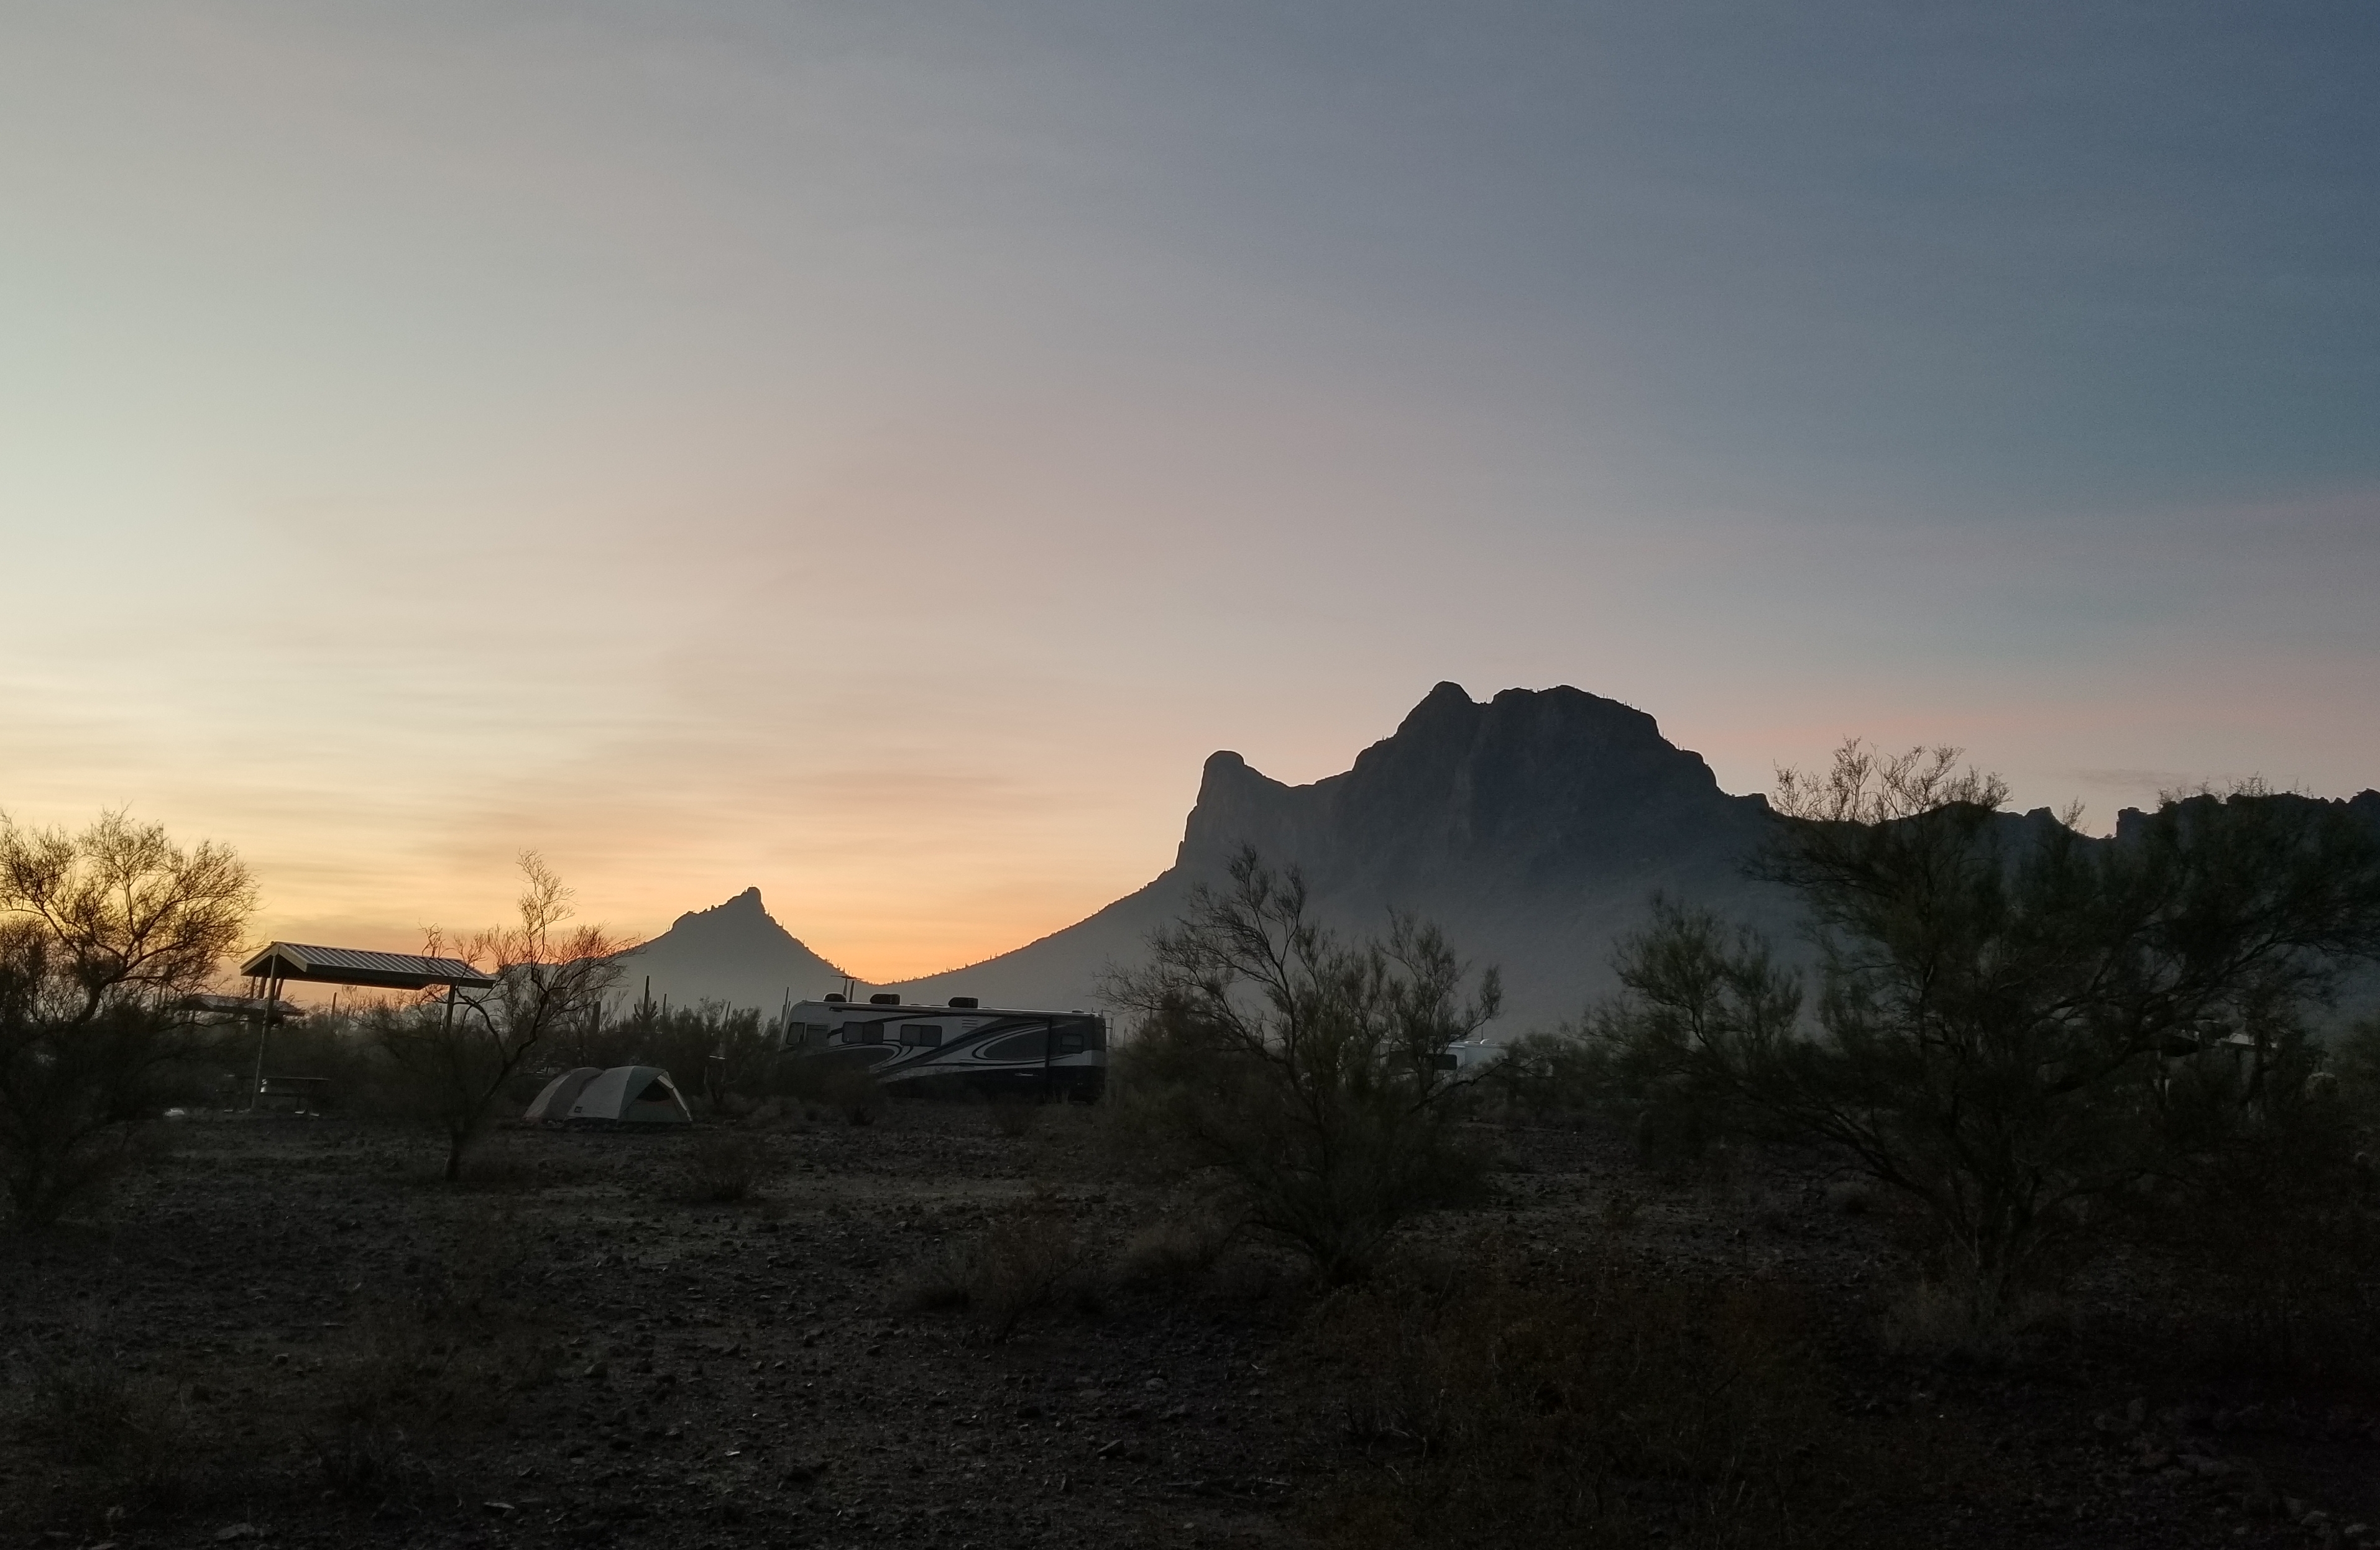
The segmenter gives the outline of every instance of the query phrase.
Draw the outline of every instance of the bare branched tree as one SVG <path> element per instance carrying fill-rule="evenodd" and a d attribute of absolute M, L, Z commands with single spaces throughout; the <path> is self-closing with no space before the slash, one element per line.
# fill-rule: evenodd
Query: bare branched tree
<path fill-rule="evenodd" d="M 1397 1222 L 1415 1209 L 1458 1192 L 1475 1171 L 1451 1134 L 1452 1102 L 1462 1084 L 1447 1051 L 1496 1014 L 1501 989 L 1492 968 L 1465 997 L 1470 972 L 1434 926 L 1395 916 L 1386 938 L 1346 946 L 1316 921 L 1300 876 L 1273 874 L 1250 849 L 1232 863 L 1227 890 L 1196 889 L 1180 923 L 1153 936 L 1148 965 L 1113 978 L 1111 991 L 1141 1017 L 1133 1043 L 1122 1053 L 1118 1096 L 1134 1127 L 1188 1168 L 1222 1181 L 1242 1219 L 1298 1246 L 1334 1281 L 1361 1277 Z"/>
<path fill-rule="evenodd" d="M 506 1085 L 552 1038 L 596 1016 L 622 971 L 616 959 L 630 943 L 593 925 L 571 926 L 573 893 L 536 851 L 524 851 L 518 864 L 524 878 L 516 924 L 484 930 L 452 947 L 435 927 L 429 934 L 424 951 L 433 956 L 454 953 L 492 975 L 497 985 L 481 996 L 449 995 L 380 1015 L 375 1032 L 395 1063 L 410 1078 L 420 1108 L 443 1129 L 450 1144 L 443 1176 L 458 1180 L 469 1151 L 487 1128 Z"/>
<path fill-rule="evenodd" d="M 28 1226 L 48 1223 L 121 1168 L 142 1124 L 162 1108 L 168 1072 L 198 1049 L 199 1036 L 175 1007 L 181 996 L 203 987 L 237 944 L 256 901 L 252 878 L 234 852 L 210 842 L 185 850 L 162 829 L 112 811 L 79 832 L 20 829 L 0 815 L 0 1163 L 16 1218 Z"/>

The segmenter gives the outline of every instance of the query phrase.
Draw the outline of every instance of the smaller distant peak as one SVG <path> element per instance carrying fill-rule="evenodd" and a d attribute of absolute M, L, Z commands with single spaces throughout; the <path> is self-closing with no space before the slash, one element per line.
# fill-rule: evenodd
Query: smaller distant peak
<path fill-rule="evenodd" d="M 1441 681 L 1435 685 L 1422 703 L 1426 706 L 1437 702 L 1459 703 L 1467 706 L 1475 703 L 1464 688 L 1460 684 L 1451 681 Z"/>

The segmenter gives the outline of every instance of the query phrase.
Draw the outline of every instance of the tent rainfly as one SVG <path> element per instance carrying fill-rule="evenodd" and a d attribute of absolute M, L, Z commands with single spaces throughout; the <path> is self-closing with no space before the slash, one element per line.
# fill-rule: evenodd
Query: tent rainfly
<path fill-rule="evenodd" d="M 690 1112 L 664 1070 L 644 1064 L 607 1069 L 587 1082 L 564 1116 L 566 1122 L 589 1123 L 677 1125 L 692 1123 Z"/>
<path fill-rule="evenodd" d="M 546 1084 L 530 1103 L 522 1118 L 526 1123 L 561 1123 L 567 1118 L 573 1106 L 588 1084 L 602 1073 L 601 1068 L 580 1067 L 562 1072 Z"/>

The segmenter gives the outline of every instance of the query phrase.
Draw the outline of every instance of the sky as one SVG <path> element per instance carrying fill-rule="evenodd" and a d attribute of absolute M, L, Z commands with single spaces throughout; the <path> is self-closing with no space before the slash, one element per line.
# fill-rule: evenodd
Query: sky
<path fill-rule="evenodd" d="M 2380 9 L 2368 5 L 1337 2 L 709 3 L 11 0 L 0 65 L 0 808 L 20 824 L 79 823 L 105 806 L 237 846 L 263 888 L 256 936 L 401 949 L 502 916 L 530 847 L 577 887 L 582 914 L 634 936 L 757 884 L 778 918 L 844 968 L 879 982 L 972 962 L 1073 922 L 1169 866 L 1205 755 L 1224 746 L 1292 782 L 1337 772 L 1444 678 L 1474 693 L 1568 683 L 1642 708 L 1741 793 L 1850 737 L 1961 745 L 2032 806 L 2082 801 L 2093 827 L 2172 786 L 2252 776 L 2327 795 L 2380 782 Z"/>

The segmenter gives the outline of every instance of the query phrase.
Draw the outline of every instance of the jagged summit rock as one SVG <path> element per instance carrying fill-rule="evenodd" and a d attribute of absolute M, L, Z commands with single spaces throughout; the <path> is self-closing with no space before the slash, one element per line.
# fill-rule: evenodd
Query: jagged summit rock
<path fill-rule="evenodd" d="M 1453 684 L 1441 684 L 1410 713 L 1392 736 L 1361 752 L 1349 771 L 1298 788 L 1271 781 L 1229 752 L 1211 757 L 1176 865 L 1218 866 L 1248 842 L 1270 857 L 1297 862 L 1318 889 L 1369 879 L 1380 886 L 1409 884 L 1432 892 L 1453 874 L 1478 873 L 1478 880 L 1500 888 L 1532 878 L 1610 874 L 1659 859 L 1677 846 L 1732 849 L 1760 820 L 1762 798 L 1728 796 L 1702 758 L 1664 740 L 1652 716 L 1571 687 L 1506 691 L 1481 705 Z"/>
<path fill-rule="evenodd" d="M 715 906 L 681 914 L 668 930 L 627 954 L 619 993 L 631 999 L 643 995 L 649 978 L 652 997 L 684 1006 L 713 999 L 739 1007 L 777 1008 L 789 991 L 796 1000 L 844 988 L 846 975 L 788 932 L 766 909 L 759 889 L 753 887 Z"/>
<path fill-rule="evenodd" d="M 714 929 L 751 931 L 783 930 L 767 912 L 759 888 L 753 886 L 720 904 L 705 909 L 685 912 L 673 924 L 672 930 L 694 926 Z"/>
<path fill-rule="evenodd" d="M 1175 915 L 1194 884 L 1217 880 L 1244 845 L 1304 873 L 1319 911 L 1344 927 L 1377 927 L 1393 908 L 1433 918 L 1468 955 L 1503 967 L 1508 991 L 1505 1033 L 1575 1016 L 1609 986 L 1612 940 L 1640 921 L 1654 891 L 1701 901 L 1776 926 L 1789 919 L 1785 901 L 1741 874 L 1767 811 L 1761 797 L 1727 794 L 1701 757 L 1670 744 L 1645 711 L 1571 687 L 1505 690 L 1483 704 L 1452 683 L 1439 684 L 1390 735 L 1359 753 L 1348 771 L 1300 787 L 1271 780 L 1230 750 L 1210 756 L 1173 867 L 1138 891 L 1078 924 L 999 958 L 901 987 L 921 1000 L 965 992 L 999 1004 L 1094 1006 L 1105 968 L 1133 961 L 1149 931 Z"/>

